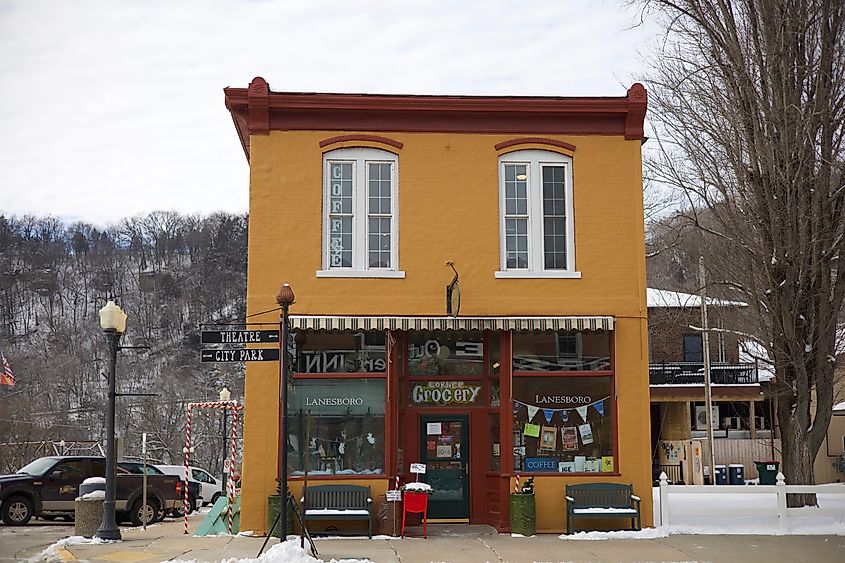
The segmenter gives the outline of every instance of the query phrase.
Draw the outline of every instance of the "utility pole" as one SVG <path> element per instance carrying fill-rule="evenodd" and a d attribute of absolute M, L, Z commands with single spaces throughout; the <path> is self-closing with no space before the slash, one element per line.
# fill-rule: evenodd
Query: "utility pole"
<path fill-rule="evenodd" d="M 708 314 L 706 296 L 706 279 L 703 256 L 699 256 L 699 271 L 702 329 L 702 340 L 704 371 L 705 399 L 706 403 L 706 416 L 707 432 L 710 456 L 711 478 L 711 483 L 715 485 L 716 481 L 715 464 L 716 464 L 715 449 L 712 420 L 712 404 L 710 362 Z"/>

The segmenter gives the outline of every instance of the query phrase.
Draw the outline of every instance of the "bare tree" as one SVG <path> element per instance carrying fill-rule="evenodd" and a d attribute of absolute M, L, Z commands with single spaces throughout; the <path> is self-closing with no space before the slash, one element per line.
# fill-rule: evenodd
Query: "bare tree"
<path fill-rule="evenodd" d="M 788 483 L 814 483 L 813 462 L 827 431 L 832 411 L 836 324 L 845 296 L 845 272 L 841 262 L 845 248 L 845 187 L 843 183 L 843 138 L 845 118 L 845 4 L 840 0 L 791 0 L 785 3 L 756 0 L 643 0 L 645 12 L 662 18 L 666 25 L 666 38 L 654 61 L 650 93 L 660 152 L 648 166 L 653 178 L 681 189 L 687 198 L 691 222 L 711 244 L 703 245 L 712 278 L 727 281 L 751 306 L 759 340 L 767 347 L 775 366 L 784 471 Z M 793 505 L 814 503 L 811 495 L 789 499 Z M 706 222 L 696 210 L 706 210 Z"/>

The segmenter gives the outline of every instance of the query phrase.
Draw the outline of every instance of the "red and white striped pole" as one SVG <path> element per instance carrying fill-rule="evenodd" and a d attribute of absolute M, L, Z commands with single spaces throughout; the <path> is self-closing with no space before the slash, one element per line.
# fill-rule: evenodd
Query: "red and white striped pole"
<path fill-rule="evenodd" d="M 514 490 L 514 494 L 519 494 L 520 477 L 519 474 L 515 474 Z"/>
<path fill-rule="evenodd" d="M 185 479 L 183 495 L 183 504 L 184 534 L 188 534 L 188 515 L 189 509 L 188 482 L 190 473 L 189 472 L 189 461 L 191 438 L 191 425 L 193 404 L 189 403 L 187 410 L 187 418 L 186 439 L 184 452 L 185 466 Z"/>
<path fill-rule="evenodd" d="M 230 535 L 232 534 L 233 524 L 233 512 L 235 489 L 235 480 L 233 477 L 233 473 L 235 465 L 236 453 L 236 445 L 238 418 L 238 409 L 235 402 L 232 407 L 233 415 L 231 442 L 231 455 L 229 471 L 229 510 L 228 531 Z"/>

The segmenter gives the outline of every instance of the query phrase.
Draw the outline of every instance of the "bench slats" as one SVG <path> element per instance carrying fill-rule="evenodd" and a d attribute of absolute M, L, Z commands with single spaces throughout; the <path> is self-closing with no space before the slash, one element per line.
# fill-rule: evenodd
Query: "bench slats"
<path fill-rule="evenodd" d="M 371 506 L 371 490 L 369 486 L 347 485 L 318 485 L 304 488 L 303 492 L 305 519 L 334 520 L 366 520 L 368 524 L 368 537 L 372 537 Z"/>
<path fill-rule="evenodd" d="M 632 485 L 619 483 L 582 483 L 584 484 L 567 485 L 565 491 L 566 496 L 567 532 L 571 534 L 574 530 L 574 523 L 575 517 L 596 517 L 600 518 L 617 517 L 630 518 L 632 529 L 641 530 L 640 499 L 634 495 Z"/>

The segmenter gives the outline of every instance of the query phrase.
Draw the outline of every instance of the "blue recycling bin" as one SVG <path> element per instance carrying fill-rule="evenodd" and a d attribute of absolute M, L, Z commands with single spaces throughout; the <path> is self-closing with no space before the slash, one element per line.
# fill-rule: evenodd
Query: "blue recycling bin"
<path fill-rule="evenodd" d="M 724 465 L 715 465 L 714 472 L 714 481 L 716 485 L 728 485 L 726 466 Z"/>
<path fill-rule="evenodd" d="M 733 485 L 745 485 L 744 476 L 744 464 L 730 464 L 728 467 L 728 484 Z"/>

